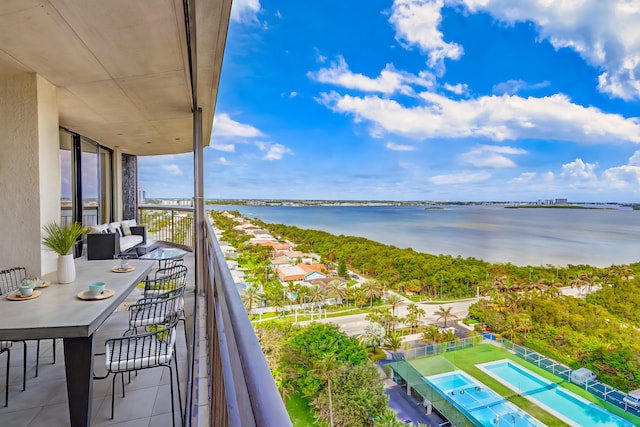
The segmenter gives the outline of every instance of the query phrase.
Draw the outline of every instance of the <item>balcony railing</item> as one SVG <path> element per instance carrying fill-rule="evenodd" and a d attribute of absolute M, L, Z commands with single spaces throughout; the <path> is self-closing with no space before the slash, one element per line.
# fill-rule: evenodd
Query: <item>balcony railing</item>
<path fill-rule="evenodd" d="M 207 218 L 205 228 L 205 290 L 206 298 L 208 350 L 211 376 L 210 425 L 215 426 L 233 426 L 284 427 L 292 425 L 259 344 L 219 245 L 215 237 L 210 221 Z"/>
<path fill-rule="evenodd" d="M 152 240 L 169 242 L 188 247 L 193 247 L 193 207 L 188 207 L 145 205 L 140 205 L 138 208 L 138 222 L 147 226 L 147 238 Z"/>
<path fill-rule="evenodd" d="M 210 221 L 207 216 L 204 229 L 205 238 L 203 287 L 200 291 L 204 298 L 203 313 L 198 313 L 198 305 L 194 306 L 195 337 L 190 354 L 187 403 L 186 425 L 197 426 L 202 414 L 198 414 L 202 407 L 198 405 L 202 395 L 208 396 L 208 412 L 205 416 L 209 426 L 240 427 L 254 426 L 259 427 L 286 427 L 292 425 L 270 371 L 223 254 L 215 237 Z M 193 229 L 192 209 L 180 207 L 139 206 L 139 223 L 154 229 L 148 219 L 158 225 L 149 235 L 153 239 L 177 243 L 193 242 L 193 234 L 184 240 L 185 228 Z M 207 355 L 209 388 L 204 391 L 197 377 L 199 368 L 194 361 L 204 351 Z M 205 330 L 206 340 L 197 339 L 200 330 Z M 206 348 L 200 349 L 203 342 Z M 187 213 L 183 215 L 176 212 Z M 163 212 L 158 214 L 153 211 Z"/>

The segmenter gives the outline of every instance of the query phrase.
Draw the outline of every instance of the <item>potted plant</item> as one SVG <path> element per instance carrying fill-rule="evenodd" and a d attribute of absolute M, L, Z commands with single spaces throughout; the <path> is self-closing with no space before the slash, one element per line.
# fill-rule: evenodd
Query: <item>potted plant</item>
<path fill-rule="evenodd" d="M 43 227 L 46 234 L 42 240 L 42 244 L 59 255 L 58 260 L 58 283 L 69 283 L 75 281 L 75 265 L 73 259 L 73 254 L 70 253 L 78 238 L 91 231 L 79 223 L 74 222 L 70 224 L 61 225 L 56 222 L 51 222 Z"/>

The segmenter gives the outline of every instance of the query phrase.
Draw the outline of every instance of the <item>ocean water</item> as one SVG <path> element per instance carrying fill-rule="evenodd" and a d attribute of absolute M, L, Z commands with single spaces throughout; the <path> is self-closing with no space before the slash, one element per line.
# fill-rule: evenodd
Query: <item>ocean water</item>
<path fill-rule="evenodd" d="M 510 262 L 516 265 L 550 265 L 585 264 L 604 267 L 614 264 L 627 264 L 640 261 L 640 212 L 626 207 L 611 209 L 507 209 L 502 206 L 447 206 L 441 210 L 430 210 L 420 206 L 235 206 L 212 205 L 206 209 L 225 210 L 237 210 L 249 218 L 256 217 L 268 223 L 280 223 L 337 234 L 359 236 L 383 243 L 427 253 L 476 258 L 498 263 Z"/>

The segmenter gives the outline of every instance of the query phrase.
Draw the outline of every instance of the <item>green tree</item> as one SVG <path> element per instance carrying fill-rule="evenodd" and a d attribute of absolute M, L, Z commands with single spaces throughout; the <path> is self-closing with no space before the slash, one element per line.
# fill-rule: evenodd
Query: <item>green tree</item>
<path fill-rule="evenodd" d="M 448 320 L 457 318 L 456 314 L 451 313 L 452 308 L 450 307 L 449 307 L 445 309 L 444 307 L 440 306 L 439 310 L 435 311 L 433 314 L 437 316 L 437 320 L 443 319 L 445 329 L 447 326 L 447 322 Z"/>
<path fill-rule="evenodd" d="M 423 332 L 422 337 L 422 341 L 427 342 L 431 342 L 436 343 L 441 342 L 442 334 L 441 335 L 441 330 L 437 327 L 433 325 L 428 325 Z"/>
<path fill-rule="evenodd" d="M 314 303 L 321 302 L 325 300 L 325 292 L 323 288 L 321 286 L 317 285 L 313 285 L 309 287 L 308 286 L 306 292 L 307 296 L 307 300 Z"/>
<path fill-rule="evenodd" d="M 370 416 L 377 420 L 387 419 L 393 411 L 388 407 L 388 398 L 384 392 L 384 385 L 377 368 L 368 360 L 363 363 L 340 370 L 332 380 L 332 397 L 333 417 L 335 426 L 352 427 L 371 427 Z M 328 387 L 324 387 L 312 403 L 320 419 L 329 424 L 329 404 Z"/>
<path fill-rule="evenodd" d="M 395 352 L 396 351 L 402 346 L 402 337 L 400 333 L 396 332 L 391 332 L 385 336 L 384 343 L 384 348 L 388 349 Z"/>
<path fill-rule="evenodd" d="M 340 370 L 344 369 L 344 364 L 338 361 L 335 354 L 327 353 L 323 355 L 323 357 L 314 363 L 314 368 L 309 373 L 312 375 L 318 376 L 327 382 L 327 389 L 329 412 L 329 423 L 330 427 L 334 426 L 333 408 L 331 384 L 331 380 L 340 373 Z"/>
<path fill-rule="evenodd" d="M 335 298 L 337 303 L 341 304 L 343 299 L 346 295 L 345 287 L 344 283 L 339 280 L 333 280 L 327 284 L 326 291 L 326 295 L 330 297 Z"/>
<path fill-rule="evenodd" d="M 322 379 L 308 372 L 314 368 L 315 363 L 323 358 L 325 354 L 336 354 L 336 360 L 353 365 L 357 365 L 368 359 L 364 350 L 357 339 L 349 337 L 341 331 L 336 324 L 312 323 L 301 330 L 284 345 L 280 364 L 287 377 L 294 382 L 298 391 L 302 394 L 312 398 L 316 396 L 322 387 Z"/>
<path fill-rule="evenodd" d="M 241 293 L 241 298 L 246 309 L 249 314 L 253 308 L 259 305 L 262 300 L 264 296 L 260 289 L 260 285 L 253 284 L 252 285 L 245 287 Z"/>
<path fill-rule="evenodd" d="M 370 304 L 370 308 L 372 309 L 373 299 L 378 298 L 382 295 L 382 289 L 379 282 L 372 280 L 368 280 L 362 283 L 360 287 L 363 291 L 366 296 L 369 300 Z"/>
<path fill-rule="evenodd" d="M 402 304 L 404 303 L 404 298 L 394 293 L 389 293 L 385 300 L 386 304 L 391 305 L 392 311 L 392 313 L 395 317 L 396 313 L 396 308 Z"/>
<path fill-rule="evenodd" d="M 348 278 L 348 272 L 346 263 L 343 257 L 339 261 L 337 273 L 338 273 L 338 276 L 349 279 Z"/>
<path fill-rule="evenodd" d="M 365 345 L 373 348 L 373 352 L 375 352 L 377 347 L 381 345 L 385 338 L 386 332 L 383 326 L 379 323 L 375 322 L 371 322 L 369 325 L 365 326 L 363 334 L 360 337 L 361 342 Z"/>

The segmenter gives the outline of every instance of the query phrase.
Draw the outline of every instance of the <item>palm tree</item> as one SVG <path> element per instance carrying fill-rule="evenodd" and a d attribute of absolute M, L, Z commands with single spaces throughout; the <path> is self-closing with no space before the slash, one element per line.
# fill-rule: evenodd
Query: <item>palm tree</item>
<path fill-rule="evenodd" d="M 434 342 L 436 343 L 440 341 L 442 335 L 439 328 L 433 325 L 428 325 L 425 329 L 422 336 L 422 341 L 427 342 Z"/>
<path fill-rule="evenodd" d="M 327 296 L 335 298 L 337 303 L 340 304 L 342 300 L 346 295 L 345 287 L 342 281 L 337 280 L 333 280 L 328 283 L 325 290 Z"/>
<path fill-rule="evenodd" d="M 404 324 L 409 326 L 410 328 L 410 333 L 413 333 L 414 329 L 418 328 L 419 322 L 418 317 L 416 313 L 412 312 L 408 312 L 406 316 L 402 319 L 401 319 Z"/>
<path fill-rule="evenodd" d="M 242 291 L 241 296 L 242 301 L 246 308 L 248 313 L 250 313 L 253 307 L 258 305 L 262 301 L 263 295 L 260 290 L 260 286 L 255 284 L 251 284 L 253 285 L 248 286 Z"/>
<path fill-rule="evenodd" d="M 374 298 L 379 298 L 382 294 L 382 290 L 380 285 L 377 281 L 373 280 L 368 280 L 361 285 L 361 288 L 364 292 L 366 296 L 370 301 L 370 308 L 372 308 L 372 303 Z"/>
<path fill-rule="evenodd" d="M 347 308 L 351 307 L 350 306 L 349 301 L 350 301 L 349 296 L 356 282 L 350 281 L 346 283 L 345 284 L 344 289 L 345 297 L 347 304 Z"/>
<path fill-rule="evenodd" d="M 309 287 L 308 287 L 306 292 L 307 298 L 310 302 L 316 303 L 319 302 L 324 301 L 325 297 L 325 293 L 323 288 L 321 286 L 317 285 L 313 285 Z"/>
<path fill-rule="evenodd" d="M 394 293 L 389 293 L 389 294 L 386 298 L 386 304 L 391 305 L 392 311 L 392 313 L 395 317 L 396 311 L 396 307 L 397 307 L 403 303 L 404 303 L 404 299 L 400 296 Z"/>
<path fill-rule="evenodd" d="M 341 362 L 337 360 L 335 353 L 326 353 L 322 358 L 314 363 L 314 368 L 309 373 L 312 375 L 317 376 L 327 381 L 327 387 L 329 403 L 329 417 L 330 427 L 334 427 L 333 414 L 331 380 L 345 367 Z"/>
<path fill-rule="evenodd" d="M 439 310 L 434 312 L 434 316 L 435 314 L 437 316 L 437 320 L 443 319 L 444 321 L 444 326 L 446 329 L 447 325 L 447 321 L 450 319 L 454 319 L 458 317 L 457 316 L 451 313 L 452 307 L 444 308 L 440 306 Z"/>
<path fill-rule="evenodd" d="M 586 273 L 582 272 L 578 277 L 574 279 L 570 282 L 570 285 L 573 289 L 574 285 L 578 290 L 579 294 L 586 289 L 586 293 L 590 293 L 592 286 L 596 284 L 597 280 L 598 282 L 600 278 L 592 273 Z"/>
<path fill-rule="evenodd" d="M 426 314 L 425 310 L 419 307 L 415 304 L 414 303 L 410 303 L 407 307 L 407 309 L 409 313 L 413 313 L 416 315 L 418 322 L 423 316 L 427 315 Z"/>
<path fill-rule="evenodd" d="M 508 286 L 506 283 L 507 280 L 507 276 L 500 276 L 499 278 L 497 275 L 494 279 L 493 284 L 494 289 L 495 289 L 499 292 L 504 292 L 508 290 Z"/>
<path fill-rule="evenodd" d="M 402 338 L 400 333 L 396 332 L 392 332 L 392 333 L 386 335 L 384 342 L 384 348 L 395 352 L 396 351 L 402 346 Z"/>
<path fill-rule="evenodd" d="M 521 313 L 516 316 L 516 330 L 520 332 L 524 332 L 524 338 L 526 341 L 527 334 L 532 328 L 533 325 L 532 320 L 530 315 L 525 313 Z"/>

